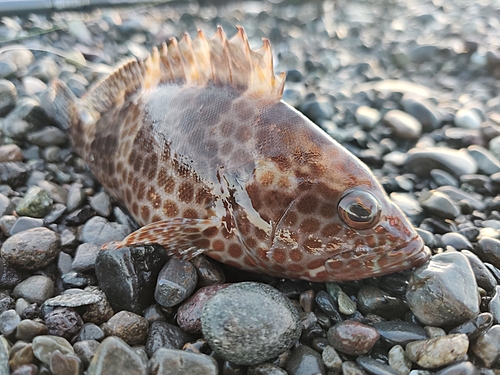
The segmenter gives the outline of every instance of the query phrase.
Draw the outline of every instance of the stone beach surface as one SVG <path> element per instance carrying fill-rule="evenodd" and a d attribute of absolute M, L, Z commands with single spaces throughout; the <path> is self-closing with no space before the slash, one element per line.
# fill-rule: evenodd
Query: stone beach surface
<path fill-rule="evenodd" d="M 0 375 L 145 374 L 304 375 L 365 374 L 430 375 L 469 374 L 500 375 L 500 5 L 494 0 L 353 1 L 273 1 L 219 2 L 215 5 L 179 2 L 160 5 L 3 17 L 0 33 Z M 361 281 L 319 284 L 241 272 L 201 256 L 189 262 L 169 258 L 160 245 L 100 251 L 101 245 L 124 238 L 138 226 L 102 187 L 71 148 L 65 132 L 55 126 L 47 89 L 52 78 L 62 79 L 78 97 L 117 63 L 131 57 L 145 59 L 152 47 L 188 31 L 193 37 L 198 27 L 210 36 L 220 24 L 230 38 L 243 25 L 253 49 L 260 47 L 263 36 L 271 40 L 276 72 L 288 72 L 283 100 L 300 110 L 370 167 L 392 199 L 407 215 L 433 254 L 429 262 L 418 269 Z"/>

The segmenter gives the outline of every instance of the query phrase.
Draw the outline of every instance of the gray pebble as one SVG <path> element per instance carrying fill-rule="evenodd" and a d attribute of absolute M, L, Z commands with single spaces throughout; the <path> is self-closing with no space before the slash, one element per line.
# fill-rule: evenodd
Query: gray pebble
<path fill-rule="evenodd" d="M 0 55 L 0 61 L 10 61 L 15 64 L 18 71 L 26 69 L 35 59 L 33 53 L 27 48 L 21 45 L 16 45 L 16 48 L 11 50 L 6 51 Z"/>
<path fill-rule="evenodd" d="M 393 130 L 396 136 L 405 139 L 410 140 L 417 139 L 421 135 L 422 129 L 422 125 L 417 119 L 410 115 L 402 111 L 398 110 L 389 110 L 383 118 L 384 123 L 390 126 Z"/>
<path fill-rule="evenodd" d="M 495 286 L 495 291 L 488 305 L 488 309 L 489 311 L 492 315 L 494 319 L 494 322 L 498 324 L 500 323 L 500 285 Z"/>
<path fill-rule="evenodd" d="M 130 345 L 136 345 L 144 342 L 148 333 L 149 324 L 146 319 L 141 316 L 131 312 L 125 311 L 120 311 L 112 317 L 104 324 L 102 326 L 104 333 L 108 336 L 115 336 L 121 339 Z"/>
<path fill-rule="evenodd" d="M 410 373 L 412 365 L 410 360 L 407 355 L 405 351 L 401 345 L 395 345 L 389 350 L 388 355 L 388 362 L 391 367 L 400 375 L 407 375 Z"/>
<path fill-rule="evenodd" d="M 476 316 L 470 320 L 450 330 L 449 334 L 461 333 L 465 334 L 469 337 L 469 341 L 473 341 L 480 335 L 491 327 L 493 323 L 493 317 L 490 313 L 482 313 Z"/>
<path fill-rule="evenodd" d="M 5 119 L 5 122 L 3 128 L 4 134 L 16 140 L 24 140 L 28 134 L 41 128 L 46 125 L 49 121 L 45 112 L 41 107 L 39 102 L 32 98 L 25 97 L 17 101 L 16 106 L 8 115 Z"/>
<path fill-rule="evenodd" d="M 93 271 L 95 267 L 95 262 L 100 250 L 100 247 L 96 245 L 88 243 L 83 243 L 78 246 L 73 260 L 72 266 L 72 270 L 75 271 L 84 273 L 86 272 Z"/>
<path fill-rule="evenodd" d="M 15 188 L 24 184 L 28 177 L 29 168 L 25 163 L 19 162 L 0 162 L 0 183 L 4 184 L 8 184 L 10 187 Z"/>
<path fill-rule="evenodd" d="M 478 370 L 472 363 L 467 361 L 468 362 L 463 362 L 457 363 L 440 370 L 440 371 L 436 372 L 436 375 L 480 375 L 480 372 Z"/>
<path fill-rule="evenodd" d="M 368 373 L 355 362 L 349 361 L 344 361 L 342 365 L 342 374 L 345 375 L 368 375 Z"/>
<path fill-rule="evenodd" d="M 140 358 L 133 349 L 128 346 L 124 341 L 116 337 L 107 337 L 98 348 L 88 368 L 87 373 L 89 375 L 125 374 L 130 375 L 146 375 L 147 373 L 145 366 Z"/>
<path fill-rule="evenodd" d="M 201 320 L 203 333 L 209 344 L 218 355 L 232 362 L 239 364 L 255 364 L 279 355 L 294 344 L 300 335 L 301 327 L 299 323 L 297 310 L 290 301 L 275 289 L 267 285 L 253 282 L 242 282 L 218 291 L 204 306 Z M 261 339 L 263 334 L 267 338 L 264 343 Z"/>
<path fill-rule="evenodd" d="M 36 358 L 46 365 L 50 365 L 50 358 L 55 349 L 64 354 L 74 354 L 73 348 L 69 342 L 64 338 L 56 336 L 45 335 L 43 336 L 38 336 L 34 338 L 32 343 L 33 347 L 33 352 Z"/>
<path fill-rule="evenodd" d="M 413 194 L 405 193 L 394 192 L 390 194 L 391 200 L 410 218 L 415 218 L 422 214 L 423 210 L 418 200 L 414 198 Z"/>
<path fill-rule="evenodd" d="M 21 297 L 31 302 L 37 303 L 38 305 L 42 305 L 44 301 L 53 296 L 54 292 L 54 283 L 49 277 L 41 275 L 36 275 L 28 278 L 20 283 L 14 288 L 13 295 L 16 297 Z"/>
<path fill-rule="evenodd" d="M 342 367 L 342 360 L 338 353 L 337 352 L 332 346 L 328 345 L 327 345 L 323 351 L 321 355 L 322 355 L 322 360 L 325 366 L 329 369 L 335 371 L 341 371 Z"/>
<path fill-rule="evenodd" d="M 48 331 L 46 326 L 40 322 L 29 319 L 24 319 L 18 324 L 16 332 L 16 337 L 18 340 L 22 340 L 27 342 L 31 342 L 35 336 L 46 335 Z"/>
<path fill-rule="evenodd" d="M 479 129 L 482 121 L 481 118 L 476 111 L 470 108 L 461 108 L 456 114 L 454 120 L 455 125 L 458 127 L 470 129 Z"/>
<path fill-rule="evenodd" d="M 113 241 L 121 241 L 131 232 L 128 226 L 109 222 L 109 221 L 101 217 L 97 216 L 88 220 L 83 227 L 80 238 L 81 242 L 85 242 L 94 244 L 100 246 Z"/>
<path fill-rule="evenodd" d="M 400 321 L 385 321 L 372 324 L 375 329 L 376 328 L 379 333 L 382 340 L 390 345 L 398 344 L 403 346 L 410 342 L 420 340 L 424 340 L 429 338 L 424 328 L 412 322 Z"/>
<path fill-rule="evenodd" d="M 401 101 L 404 111 L 415 118 L 420 122 L 422 126 L 425 131 L 431 131 L 439 128 L 442 119 L 435 104 L 429 100 L 407 94 L 405 94 Z"/>
<path fill-rule="evenodd" d="M 500 160 L 500 136 L 498 136 L 490 140 L 488 147 L 488 148 L 497 160 Z"/>
<path fill-rule="evenodd" d="M 85 200 L 86 197 L 84 193 L 82 185 L 78 183 L 74 183 L 70 188 L 68 193 L 66 205 L 69 212 L 73 211 L 78 208 L 80 208 Z"/>
<path fill-rule="evenodd" d="M 9 355 L 11 348 L 11 346 L 5 337 L 1 336 L 0 337 L 0 375 L 8 375 L 10 374 L 9 363 Z"/>
<path fill-rule="evenodd" d="M 52 210 L 53 200 L 46 191 L 41 188 L 37 186 L 31 186 L 23 198 L 18 204 L 16 208 L 17 214 L 21 216 L 28 216 L 38 218 L 42 218 L 46 215 Z"/>
<path fill-rule="evenodd" d="M 282 368 L 276 365 L 267 362 L 261 364 L 249 366 L 247 371 L 247 375 L 288 375 L 288 372 Z M 223 365 L 230 365 L 234 367 L 239 366 L 226 361 Z M 223 367 L 222 372 L 226 371 L 226 367 Z"/>
<path fill-rule="evenodd" d="M 492 264 L 499 269 L 500 265 L 500 240 L 486 236 L 483 236 L 478 242 L 479 247 L 476 247 L 475 252 L 478 256 L 483 262 L 487 262 Z"/>
<path fill-rule="evenodd" d="M 56 127 L 52 126 L 47 126 L 42 129 L 28 134 L 26 138 L 28 142 L 35 145 L 40 147 L 59 146 L 63 146 L 69 143 L 67 136 L 63 131 Z"/>
<path fill-rule="evenodd" d="M 422 207 L 424 208 L 433 214 L 445 219 L 454 219 L 460 215 L 460 209 L 458 205 L 445 194 L 435 190 L 431 191 L 423 194 L 420 198 Z"/>
<path fill-rule="evenodd" d="M 478 166 L 478 171 L 490 175 L 500 172 L 500 160 L 495 157 L 490 151 L 483 147 L 478 145 L 472 145 L 467 148 L 469 153 L 475 160 Z"/>
<path fill-rule="evenodd" d="M 85 341 L 90 340 L 101 341 L 106 336 L 100 327 L 93 323 L 85 323 L 78 334 L 75 338 L 76 341 Z M 75 350 L 76 352 L 76 347 Z"/>
<path fill-rule="evenodd" d="M 177 326 L 174 325 L 167 322 L 157 321 L 152 323 L 149 330 L 145 347 L 146 353 L 151 357 L 159 348 L 181 349 L 186 343 L 192 339 L 192 337 Z"/>
<path fill-rule="evenodd" d="M 216 360 L 207 355 L 192 353 L 175 349 L 161 348 L 155 352 L 150 361 L 149 366 L 149 370 L 156 374 L 166 374 L 170 373 L 175 374 L 210 375 L 218 375 L 218 366 Z"/>
<path fill-rule="evenodd" d="M 434 169 L 430 171 L 430 175 L 434 181 L 438 186 L 446 186 L 450 185 L 451 186 L 458 187 L 458 180 L 449 173 L 440 169 Z"/>
<path fill-rule="evenodd" d="M 366 370 L 370 373 L 380 375 L 399 375 L 398 372 L 393 369 L 387 364 L 380 361 L 367 356 L 360 356 L 356 358 L 356 363 Z"/>
<path fill-rule="evenodd" d="M 375 286 L 365 285 L 358 291 L 357 298 L 358 302 L 357 302 L 359 310 L 364 314 L 372 313 L 383 317 L 387 319 L 404 316 L 404 315 L 408 309 L 407 305 L 399 298 L 392 296 Z"/>
<path fill-rule="evenodd" d="M 436 326 L 458 324 L 466 321 L 479 313 L 479 296 L 473 272 L 466 257 L 458 252 L 448 252 L 436 255 L 426 264 L 415 270 L 410 280 L 407 291 L 406 296 L 409 307 L 421 322 L 427 325 Z"/>
<path fill-rule="evenodd" d="M 0 333 L 5 336 L 10 336 L 16 329 L 21 320 L 20 316 L 17 314 L 16 310 L 11 309 L 3 312 L 0 315 Z"/>
<path fill-rule="evenodd" d="M 107 217 L 111 214 L 111 204 L 109 195 L 105 192 L 103 191 L 96 194 L 90 198 L 90 207 L 96 211 L 100 216 Z"/>
<path fill-rule="evenodd" d="M 195 288 L 198 280 L 196 270 L 192 264 L 188 261 L 176 258 L 171 258 L 165 265 L 159 273 L 155 291 L 155 299 L 161 306 L 168 307 L 176 306 L 185 300 L 191 295 Z"/>
<path fill-rule="evenodd" d="M 13 236 L 17 234 L 31 229 L 43 227 L 46 223 L 44 219 L 39 219 L 30 217 L 22 216 L 15 221 L 9 231 L 9 235 Z"/>
<path fill-rule="evenodd" d="M 469 341 L 465 334 L 452 334 L 446 336 L 408 343 L 406 347 L 406 352 L 410 360 L 422 367 L 429 369 L 441 367 L 464 359 L 467 353 Z"/>
<path fill-rule="evenodd" d="M 50 264 L 58 255 L 60 251 L 60 235 L 46 228 L 42 227 L 25 230 L 12 236 L 5 241 L 0 250 L 2 258 L 13 266 L 31 270 L 38 270 Z"/>
<path fill-rule="evenodd" d="M 324 364 L 323 364 L 321 355 L 312 349 L 305 345 L 301 345 L 293 350 L 290 355 L 287 361 L 285 369 L 289 375 L 307 375 L 311 374 L 324 375 L 326 374 L 326 370 Z"/>
<path fill-rule="evenodd" d="M 494 277 L 477 255 L 468 250 L 464 250 L 460 252 L 466 256 L 473 271 L 477 282 L 478 286 L 484 289 L 489 292 L 493 291 L 496 284 L 496 281 Z"/>
<path fill-rule="evenodd" d="M 84 340 L 76 342 L 73 346 L 75 353 L 80 359 L 86 368 L 90 362 L 95 354 L 100 344 L 97 340 Z"/>
<path fill-rule="evenodd" d="M 54 182 L 42 179 L 42 180 L 36 182 L 36 184 L 47 192 L 53 200 L 54 202 L 62 204 L 66 203 L 68 193 L 66 189 Z M 33 178 L 33 173 L 32 176 Z"/>
<path fill-rule="evenodd" d="M 4 79 L 0 79 L 0 117 L 3 117 L 11 111 L 15 107 L 16 101 L 18 96 L 16 87 L 13 83 L 9 81 Z"/>
<path fill-rule="evenodd" d="M 365 106 L 361 106 L 357 108 L 355 115 L 357 123 L 362 126 L 366 129 L 372 129 L 380 121 L 381 117 L 380 111 L 376 109 Z"/>
<path fill-rule="evenodd" d="M 448 232 L 450 233 L 445 233 L 441 238 L 443 245 L 447 246 L 447 245 L 451 246 L 457 250 L 459 251 L 464 250 L 472 250 L 472 245 L 468 239 L 466 237 L 459 233 L 453 232 Z"/>
<path fill-rule="evenodd" d="M 477 165 L 475 161 L 466 151 L 453 149 L 444 147 L 429 147 L 425 148 L 415 148 L 408 151 L 407 167 L 418 175 L 426 175 L 433 169 L 442 169 L 457 177 L 466 174 L 473 174 L 477 172 Z"/>
<path fill-rule="evenodd" d="M 482 360 L 487 367 L 491 367 L 494 363 L 500 359 L 500 325 L 497 324 L 493 326 L 486 331 L 477 338 L 476 342 L 472 344 L 471 348 L 474 353 Z"/>
<path fill-rule="evenodd" d="M 49 368 L 53 375 L 80 375 L 82 369 L 81 366 L 81 360 L 75 355 L 64 355 L 57 350 L 51 354 L 50 364 Z"/>

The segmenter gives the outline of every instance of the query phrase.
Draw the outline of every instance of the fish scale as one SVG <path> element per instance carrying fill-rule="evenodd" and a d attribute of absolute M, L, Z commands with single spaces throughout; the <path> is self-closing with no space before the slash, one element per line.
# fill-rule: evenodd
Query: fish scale
<path fill-rule="evenodd" d="M 202 253 L 237 268 L 288 278 L 298 278 L 318 282 L 360 279 L 395 272 L 422 264 L 429 258 L 430 253 L 400 210 L 391 202 L 368 168 L 307 118 L 281 100 L 285 79 L 284 74 L 274 75 L 270 43 L 265 39 L 261 49 L 252 51 L 242 27 L 230 41 L 219 27 L 214 37 L 208 40 L 201 30 L 193 41 L 187 35 L 179 42 L 175 39 L 157 49 L 144 61 L 133 60 L 123 64 L 78 100 L 61 80 L 53 83 L 55 117 L 60 126 L 68 130 L 76 152 L 84 159 L 99 181 L 130 213 L 142 227 L 122 241 L 106 248 L 155 243 L 164 246 L 171 255 L 189 259 Z"/>

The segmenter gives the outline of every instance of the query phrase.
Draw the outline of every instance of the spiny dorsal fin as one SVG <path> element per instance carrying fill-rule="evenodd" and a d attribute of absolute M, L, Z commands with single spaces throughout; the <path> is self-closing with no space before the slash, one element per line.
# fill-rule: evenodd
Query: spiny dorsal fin
<path fill-rule="evenodd" d="M 113 107 L 121 105 L 126 97 L 139 89 L 146 89 L 155 87 L 160 83 L 173 83 L 194 86 L 203 86 L 209 84 L 213 84 L 217 86 L 230 86 L 242 93 L 255 97 L 265 97 L 278 101 L 281 97 L 285 81 L 285 73 L 274 76 L 272 53 L 269 40 L 263 39 L 263 47 L 253 52 L 249 46 L 247 37 L 242 27 L 237 27 L 238 31 L 232 39 L 228 40 L 222 28 L 218 27 L 213 38 L 207 39 L 201 30 L 193 41 L 187 33 L 179 42 L 176 38 L 171 39 L 168 45 L 164 43 L 159 50 L 155 47 L 150 56 L 144 61 L 131 60 L 121 65 L 110 75 L 96 84 L 83 98 L 87 107 L 99 113 L 103 113 Z"/>

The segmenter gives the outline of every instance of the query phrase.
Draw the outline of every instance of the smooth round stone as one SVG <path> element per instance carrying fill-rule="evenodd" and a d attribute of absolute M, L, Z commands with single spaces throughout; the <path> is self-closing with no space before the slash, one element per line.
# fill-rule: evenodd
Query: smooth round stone
<path fill-rule="evenodd" d="M 16 329 L 21 320 L 20 316 L 19 316 L 15 310 L 11 309 L 3 312 L 0 315 L 0 333 L 5 336 L 10 336 Z"/>
<path fill-rule="evenodd" d="M 394 192 L 389 195 L 391 199 L 409 218 L 415 217 L 422 214 L 423 210 L 419 202 L 411 194 L 405 193 L 400 193 Z"/>
<path fill-rule="evenodd" d="M 86 196 L 83 190 L 83 186 L 79 183 L 76 183 L 72 184 L 69 190 L 66 203 L 68 212 L 71 212 L 79 208 L 83 205 L 83 203 L 85 200 Z"/>
<path fill-rule="evenodd" d="M 149 324 L 145 318 L 134 313 L 126 311 L 120 311 L 108 320 L 102 327 L 106 336 L 114 336 L 118 337 L 130 345 L 135 345 L 144 342 L 148 333 Z"/>
<path fill-rule="evenodd" d="M 350 299 L 350 298 L 342 289 L 337 283 L 329 282 L 325 284 L 328 292 L 337 302 L 339 311 L 339 312 L 346 315 L 350 315 L 354 314 L 357 308 L 356 302 Z"/>
<path fill-rule="evenodd" d="M 481 146 L 477 145 L 473 145 L 466 148 L 469 153 L 475 160 L 478 166 L 478 171 L 489 175 L 500 172 L 500 160 L 495 157 L 489 150 Z"/>
<path fill-rule="evenodd" d="M 36 358 L 46 365 L 50 365 L 50 358 L 53 352 L 57 350 L 64 354 L 74 354 L 73 348 L 69 342 L 64 338 L 56 336 L 45 335 L 43 336 L 38 336 L 34 338 L 32 344 L 33 348 L 33 352 Z"/>
<path fill-rule="evenodd" d="M 32 276 L 21 282 L 14 288 L 13 294 L 16 298 L 21 297 L 32 303 L 36 303 L 41 306 L 44 302 L 54 294 L 54 283 L 49 277 L 41 275 Z"/>
<path fill-rule="evenodd" d="M 425 326 L 424 328 L 429 338 L 432 338 L 444 336 L 446 335 L 446 333 L 443 329 L 439 327 Z"/>
<path fill-rule="evenodd" d="M 457 363 L 440 370 L 440 371 L 436 372 L 436 375 L 479 375 L 480 373 L 476 367 L 470 362 L 466 361 L 468 362 L 463 362 Z"/>
<path fill-rule="evenodd" d="M 147 354 L 150 358 L 159 348 L 180 349 L 193 338 L 180 328 L 167 322 L 157 321 L 151 324 L 147 337 L 145 348 Z"/>
<path fill-rule="evenodd" d="M 339 372 L 342 368 L 342 360 L 340 356 L 337 352 L 332 346 L 328 345 L 324 348 L 324 349 L 321 354 L 323 363 L 328 369 Z"/>
<path fill-rule="evenodd" d="M 77 341 L 84 341 L 91 340 L 100 341 L 106 336 L 100 327 L 93 323 L 85 323 L 82 327 L 75 339 Z"/>
<path fill-rule="evenodd" d="M 485 206 L 483 202 L 479 199 L 483 199 L 479 196 L 470 194 L 460 189 L 453 186 L 442 186 L 435 190 L 446 195 L 455 202 L 466 201 L 468 205 L 469 205 L 475 209 L 480 210 L 484 210 Z"/>
<path fill-rule="evenodd" d="M 26 216 L 38 218 L 42 218 L 46 215 L 49 214 L 52 209 L 53 201 L 47 192 L 41 188 L 37 186 L 33 186 L 28 189 L 25 195 L 22 199 L 17 205 L 16 210 L 17 214 L 21 216 Z"/>
<path fill-rule="evenodd" d="M 291 347 L 299 338 L 301 331 L 301 327 L 297 310 L 291 301 L 274 288 L 264 284 L 253 282 L 242 282 L 228 287 L 219 291 L 205 304 L 201 320 L 203 333 L 212 349 L 221 357 L 236 364 L 249 365 L 263 362 L 280 354 Z M 261 338 L 264 334 L 266 338 L 264 343 Z"/>
<path fill-rule="evenodd" d="M 484 289 L 489 292 L 493 291 L 497 282 L 493 275 L 479 258 L 477 255 L 468 250 L 464 250 L 460 252 L 466 256 L 472 269 L 476 279 L 478 286 Z"/>
<path fill-rule="evenodd" d="M 438 169 L 434 169 L 430 171 L 430 175 L 434 181 L 438 186 L 446 186 L 450 185 L 451 186 L 458 187 L 458 180 L 449 173 L 445 171 Z"/>
<path fill-rule="evenodd" d="M 130 232 L 130 228 L 126 225 L 111 223 L 106 219 L 102 217 L 96 216 L 88 220 L 83 226 L 80 237 L 81 242 L 86 243 L 91 243 L 100 246 L 113 241 L 122 241 Z"/>
<path fill-rule="evenodd" d="M 130 375 L 146 375 L 147 373 L 146 367 L 141 358 L 137 355 L 133 349 L 120 339 L 116 337 L 107 337 L 98 348 L 87 370 L 87 375 L 125 374 Z"/>
<path fill-rule="evenodd" d="M 459 251 L 464 250 L 472 250 L 472 245 L 468 239 L 466 237 L 459 233 L 454 232 L 451 232 L 444 234 L 441 238 L 443 245 L 447 246 L 448 245 L 453 247 L 454 248 Z"/>
<path fill-rule="evenodd" d="M 1 145 L 0 148 L 0 162 L 20 162 L 24 159 L 22 151 L 20 147 L 15 144 L 7 144 L 5 145 Z M 0 100 L 1 102 L 1 97 Z"/>
<path fill-rule="evenodd" d="M 333 297 L 329 294 L 323 290 L 321 290 L 316 294 L 315 299 L 316 305 L 331 319 L 335 322 L 339 322 L 343 320 L 338 310 L 337 305 Z"/>
<path fill-rule="evenodd" d="M 201 288 L 177 309 L 176 319 L 178 324 L 184 331 L 191 333 L 201 333 L 202 329 L 201 324 L 201 317 L 203 308 L 208 300 L 216 293 L 220 290 L 226 288 L 232 284 L 217 284 L 219 285 L 207 286 Z"/>
<path fill-rule="evenodd" d="M 75 355 L 64 355 L 57 350 L 52 353 L 50 364 L 50 371 L 55 375 L 80 375 L 81 360 Z"/>
<path fill-rule="evenodd" d="M 494 265 L 495 267 L 500 268 L 500 240 L 486 236 L 484 236 L 478 241 L 478 245 L 475 250 L 475 252 L 482 261 L 490 263 Z"/>
<path fill-rule="evenodd" d="M 489 143 L 488 148 L 493 155 L 494 155 L 496 159 L 500 160 L 500 136 L 497 136 L 492 139 L 491 139 Z"/>
<path fill-rule="evenodd" d="M 13 370 L 17 370 L 21 366 L 35 362 L 35 357 L 33 352 L 33 348 L 32 344 L 29 344 L 21 341 L 17 341 L 12 347 L 10 352 L 8 364 Z"/>
<path fill-rule="evenodd" d="M 381 117 L 380 111 L 376 109 L 370 107 L 364 106 L 359 106 L 356 111 L 355 115 L 357 123 L 367 129 L 372 129 L 380 121 Z"/>
<path fill-rule="evenodd" d="M 202 287 L 212 285 L 216 285 L 221 284 L 225 282 L 225 275 L 223 270 L 221 266 L 210 259 L 202 255 L 200 255 L 191 260 L 192 265 L 196 268 L 198 279 L 197 286 Z"/>
<path fill-rule="evenodd" d="M 90 292 L 88 293 L 94 294 L 100 297 L 100 301 L 96 303 L 89 305 L 85 311 L 82 316 L 83 320 L 88 323 L 93 323 L 98 325 L 103 323 L 109 320 L 114 314 L 114 312 L 104 292 L 98 288 L 94 286 L 89 286 L 85 288 L 85 292 Z"/>
<path fill-rule="evenodd" d="M 152 324 L 153 322 L 160 321 L 166 321 L 166 318 L 160 306 L 156 304 L 154 304 L 145 309 L 143 313 L 144 318 L 148 321 L 149 324 Z"/>
<path fill-rule="evenodd" d="M 9 185 L 10 187 L 15 188 L 24 184 L 27 179 L 29 174 L 29 170 L 28 166 L 24 163 L 20 162 L 0 162 L 0 183 Z"/>
<path fill-rule="evenodd" d="M 9 375 L 10 371 L 9 366 L 9 354 L 11 350 L 11 346 L 5 337 L 1 336 L 0 337 L 0 374 L 5 375 Z"/>
<path fill-rule="evenodd" d="M 466 334 L 471 342 L 473 341 L 480 335 L 491 327 L 493 323 L 493 318 L 492 314 L 488 313 L 481 313 L 470 320 L 454 328 L 449 332 L 450 334 L 461 333 Z"/>
<path fill-rule="evenodd" d="M 368 353 L 376 343 L 380 336 L 376 329 L 356 321 L 343 321 L 345 322 L 337 323 L 328 330 L 327 337 L 330 344 L 337 350 L 343 353 L 353 355 L 360 355 Z"/>
<path fill-rule="evenodd" d="M 83 273 L 93 271 L 95 267 L 95 262 L 100 250 L 100 247 L 96 245 L 87 243 L 83 243 L 78 246 L 72 263 L 72 270 L 74 271 Z"/>
<path fill-rule="evenodd" d="M 441 169 L 446 171 L 457 177 L 459 177 L 465 174 L 473 174 L 477 172 L 477 165 L 474 159 L 465 151 L 442 147 L 427 147 L 425 148 L 415 148 L 408 151 L 408 158 L 406 164 L 407 167 L 415 173 L 419 175 L 427 175 L 432 169 Z"/>
<path fill-rule="evenodd" d="M 412 96 L 407 94 L 402 98 L 401 103 L 405 112 L 410 115 L 417 119 L 422 125 L 423 129 L 426 131 L 431 131 L 436 129 L 440 127 L 442 119 L 435 104 L 429 100 L 421 98 L 417 96 Z"/>
<path fill-rule="evenodd" d="M 80 330 L 84 323 L 82 319 L 78 313 L 74 310 L 70 308 L 63 307 L 59 307 L 46 314 L 44 319 L 48 330 L 51 335 L 63 337 L 69 340 L 75 336 Z"/>
<path fill-rule="evenodd" d="M 36 228 L 40 228 L 44 226 L 46 222 L 45 221 L 44 219 L 39 219 L 30 217 L 22 216 L 21 216 L 14 222 L 9 232 L 10 235 L 12 236 L 25 231 Z"/>
<path fill-rule="evenodd" d="M 479 314 L 479 297 L 476 283 L 472 269 L 465 255 L 458 252 L 448 252 L 433 256 L 429 262 L 415 270 L 410 279 L 406 295 L 408 305 L 417 318 L 426 325 L 435 326 L 460 324 Z"/>
<path fill-rule="evenodd" d="M 95 270 L 99 285 L 102 290 L 107 296 L 111 305 L 115 311 L 126 310 L 140 314 L 147 307 L 154 303 L 154 290 L 159 272 L 163 266 L 168 257 L 164 249 L 158 246 L 140 246 L 136 247 L 125 247 L 118 249 L 111 248 L 107 250 L 103 250 L 98 253 L 95 264 Z"/>
<path fill-rule="evenodd" d="M 76 354 L 80 359 L 85 368 L 86 368 L 92 359 L 100 344 L 97 340 L 85 340 L 79 341 L 74 343 L 73 347 Z"/>
<path fill-rule="evenodd" d="M 47 228 L 41 227 L 39 228 L 33 228 L 16 234 L 8 238 L 3 244 L 0 251 L 2 258 L 13 266 L 30 270 L 37 270 L 43 268 L 52 262 L 58 255 L 60 251 L 60 235 Z"/>
<path fill-rule="evenodd" d="M 401 345 L 395 345 L 389 350 L 388 355 L 388 360 L 389 366 L 395 370 L 399 374 L 409 374 L 411 370 L 412 365 L 410 360 L 406 354 L 406 353 Z"/>
<path fill-rule="evenodd" d="M 305 345 L 301 345 L 293 350 L 290 355 L 286 363 L 285 369 L 289 375 L 307 375 L 311 374 L 326 375 L 326 370 L 324 364 L 323 364 L 321 355 L 312 349 Z"/>
<path fill-rule="evenodd" d="M 467 108 L 461 108 L 456 114 L 454 120 L 455 126 L 468 129 L 479 129 L 481 125 L 482 120 L 478 113 L 475 110 Z"/>
<path fill-rule="evenodd" d="M 188 298 L 193 292 L 196 286 L 198 278 L 195 267 L 188 261 L 176 258 L 171 258 L 165 265 L 159 273 L 155 291 L 155 299 L 161 306 L 168 307 L 176 306 Z"/>
<path fill-rule="evenodd" d="M 207 355 L 187 352 L 182 350 L 161 348 L 155 352 L 149 363 L 149 371 L 158 374 L 168 374 L 166 373 L 177 374 L 204 375 L 218 375 L 218 365 L 214 358 Z"/>
<path fill-rule="evenodd" d="M 380 375 L 399 375 L 399 373 L 388 365 L 378 360 L 368 357 L 364 356 L 360 356 L 356 358 L 356 362 L 364 369 L 370 373 Z"/>
<path fill-rule="evenodd" d="M 380 289 L 374 286 L 366 285 L 359 290 L 357 296 L 358 301 L 357 301 L 359 310 L 364 314 L 372 313 L 388 319 L 396 317 L 403 317 L 408 308 L 404 302 L 398 298 L 392 296 Z"/>
<path fill-rule="evenodd" d="M 40 147 L 61 146 L 67 144 L 68 140 L 67 135 L 63 131 L 56 127 L 52 126 L 47 126 L 42 129 L 38 131 L 33 132 L 27 135 L 27 139 L 30 143 Z"/>
<path fill-rule="evenodd" d="M 105 192 L 101 191 L 90 198 L 90 207 L 97 212 L 100 216 L 107 217 L 111 214 L 111 204 L 109 195 Z"/>
<path fill-rule="evenodd" d="M 385 321 L 383 322 L 378 322 L 373 324 L 373 326 L 379 333 L 382 340 L 390 344 L 395 345 L 395 344 L 403 346 L 410 342 L 420 340 L 424 340 L 429 338 L 424 328 L 414 323 L 403 321 Z"/>
<path fill-rule="evenodd" d="M 409 140 L 418 139 L 421 134 L 422 130 L 422 124 L 414 117 L 402 111 L 398 110 L 389 110 L 383 118 L 383 122 L 392 128 L 396 136 L 405 139 Z"/>
<path fill-rule="evenodd" d="M 42 335 L 46 335 L 48 332 L 46 325 L 34 320 L 28 319 L 23 319 L 18 325 L 16 331 L 16 339 L 31 342 L 34 337 Z"/>
<path fill-rule="evenodd" d="M 2 194 L 0 194 L 0 216 L 8 215 L 12 213 L 14 208 L 14 207 L 9 198 L 6 196 Z"/>
<path fill-rule="evenodd" d="M 453 334 L 445 336 L 434 338 L 428 340 L 416 341 L 406 344 L 406 352 L 410 360 L 415 363 L 424 368 L 429 369 L 445 366 L 465 358 L 469 344 L 469 340 L 465 334 Z"/>
<path fill-rule="evenodd" d="M 472 350 L 484 363 L 486 367 L 490 368 L 494 363 L 500 359 L 500 325 L 496 324 L 483 333 L 477 338 L 476 342 L 472 344 Z"/>
<path fill-rule="evenodd" d="M 454 219 L 461 214 L 459 206 L 451 199 L 447 195 L 435 190 L 433 190 L 423 194 L 420 198 L 421 200 L 421 206 L 427 210 L 431 213 L 436 215 L 444 219 Z"/>

